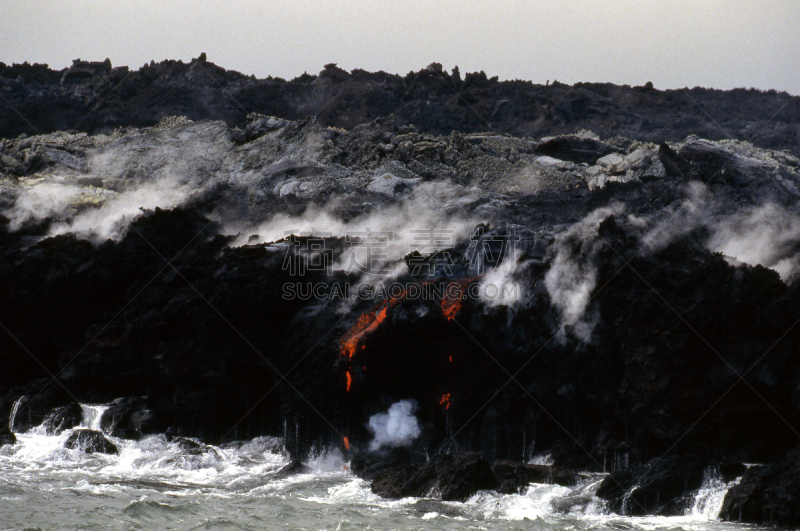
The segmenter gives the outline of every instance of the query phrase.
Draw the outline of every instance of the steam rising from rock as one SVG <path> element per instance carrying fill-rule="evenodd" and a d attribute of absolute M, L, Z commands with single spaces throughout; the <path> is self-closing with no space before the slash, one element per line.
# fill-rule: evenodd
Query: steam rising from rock
<path fill-rule="evenodd" d="M 800 271 L 800 221 L 796 213 L 774 204 L 767 204 L 757 208 L 752 208 L 723 219 L 714 227 L 714 232 L 707 242 L 708 248 L 751 265 L 759 264 L 777 271 L 785 281 Z"/>
<path fill-rule="evenodd" d="M 591 339 L 591 335 L 599 316 L 588 311 L 591 293 L 597 283 L 597 270 L 594 262 L 596 253 L 604 243 L 598 236 L 597 230 L 600 222 L 609 216 L 621 213 L 623 208 L 622 204 L 615 204 L 609 207 L 597 209 L 582 220 L 572 226 L 557 240 L 555 255 L 551 262 L 551 266 L 545 277 L 545 286 L 553 304 L 559 313 L 561 320 L 561 326 L 558 337 L 563 339 L 568 332 L 587 344 Z"/>
<path fill-rule="evenodd" d="M 725 256 L 750 265 L 760 265 L 776 270 L 785 281 L 800 270 L 800 220 L 796 212 L 778 204 L 768 202 L 755 206 L 742 207 L 726 204 L 715 198 L 707 186 L 701 183 L 693 183 L 687 186 L 687 197 L 678 206 L 661 217 L 642 237 L 643 244 L 649 251 L 660 251 L 676 239 L 689 234 L 701 228 L 708 233 L 703 242 L 710 251 L 721 252 Z"/>
<path fill-rule="evenodd" d="M 415 402 L 410 400 L 403 400 L 392 405 L 386 413 L 381 413 L 371 416 L 369 422 L 369 430 L 373 433 L 374 437 L 370 444 L 370 451 L 374 451 L 384 446 L 398 447 L 410 445 L 421 433 L 417 419 L 413 414 L 417 407 Z"/>

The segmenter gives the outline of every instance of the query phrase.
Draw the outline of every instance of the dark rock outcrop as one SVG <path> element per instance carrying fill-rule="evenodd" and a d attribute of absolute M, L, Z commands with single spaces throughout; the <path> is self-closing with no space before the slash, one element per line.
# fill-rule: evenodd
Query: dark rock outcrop
<path fill-rule="evenodd" d="M 166 422 L 159 423 L 157 415 L 147 397 L 116 398 L 102 416 L 100 425 L 103 431 L 117 437 L 131 439 L 137 439 L 145 435 L 164 432 L 169 427 Z"/>
<path fill-rule="evenodd" d="M 15 434 L 8 430 L 8 425 L 3 425 L 0 429 L 0 447 L 6 445 L 10 445 L 15 444 L 17 440 Z"/>
<path fill-rule="evenodd" d="M 329 64 L 316 76 L 306 74 L 290 81 L 278 78 L 256 79 L 198 58 L 188 63 L 170 60 L 147 64 L 136 70 L 112 66 L 110 62 L 75 61 L 72 66 L 58 72 L 40 64 L 0 64 L 0 89 L 9 105 L 0 106 L 0 139 L 64 130 L 109 131 L 119 127 L 156 125 L 165 116 L 184 115 L 194 120 L 217 119 L 243 131 L 249 112 L 296 120 L 315 115 L 322 125 L 351 129 L 380 117 L 395 116 L 401 125 L 414 124 L 420 133 L 448 135 L 451 131 L 470 132 L 489 131 L 536 138 L 591 130 L 605 138 L 622 137 L 652 142 L 678 141 L 693 133 L 714 140 L 730 134 L 741 140 L 753 140 L 757 145 L 800 153 L 797 142 L 800 119 L 800 102 L 790 94 L 740 89 L 726 91 L 698 88 L 666 91 L 601 83 L 553 84 L 545 85 L 521 81 L 501 81 L 482 72 L 466 74 L 463 79 L 457 68 L 449 73 L 439 65 L 403 76 L 360 70 L 347 71 Z M 596 160 L 596 148 L 590 148 L 579 160 Z M 253 131 L 241 137 L 261 134 Z M 23 121 L 15 111 L 26 117 Z"/>
<path fill-rule="evenodd" d="M 56 409 L 45 418 L 44 425 L 48 434 L 53 435 L 59 434 L 66 430 L 80 425 L 83 417 L 83 412 L 80 404 L 73 403 L 60 407 Z"/>
<path fill-rule="evenodd" d="M 797 213 L 800 160 L 786 152 L 758 149 L 747 143 L 701 142 L 695 136 L 666 147 L 619 138 L 604 141 L 617 149 L 592 165 L 535 154 L 536 141 L 495 134 L 433 135 L 391 119 L 380 119 L 345 130 L 327 128 L 315 119 L 253 127 L 254 140 L 242 142 L 223 122 L 171 118 L 154 127 L 96 135 L 62 133 L 3 141 L 4 153 L 28 164 L 25 175 L 0 177 L 0 320 L 15 336 L 0 333 L 0 406 L 5 415 L 24 394 L 17 419 L 20 427 L 38 425 L 55 408 L 75 402 L 112 404 L 102 419 L 104 431 L 126 437 L 167 432 L 213 444 L 265 435 L 280 436 L 292 458 L 303 461 L 314 446 L 363 447 L 371 438 L 368 419 L 401 399 L 415 400 L 421 435 L 407 455 L 362 468 L 364 475 L 401 475 L 427 466 L 417 460 L 448 445 L 480 452 L 486 462 L 530 456 L 532 451 L 550 452 L 557 466 L 601 471 L 605 462 L 644 463 L 670 449 L 714 462 L 724 456 L 747 462 L 770 462 L 796 445 L 796 434 L 783 422 L 797 423 L 798 364 L 800 285 L 763 266 L 740 264 L 708 248 L 709 234 L 716 228 L 688 207 L 699 208 L 712 222 L 738 220 L 767 204 L 791 223 Z M 474 237 L 450 242 L 451 271 L 431 277 L 413 270 L 412 262 L 430 263 L 444 255 L 419 248 L 397 263 L 399 283 L 437 287 L 477 285 L 474 259 L 498 266 L 497 250 L 519 229 L 519 265 L 513 279 L 522 289 L 520 304 L 490 304 L 481 298 L 354 300 L 350 306 L 328 297 L 285 296 L 284 287 L 299 284 L 290 268 L 303 263 L 301 249 L 319 241 L 296 233 L 295 220 L 314 218 L 321 204 L 338 223 L 358 223 L 372 215 L 401 210 L 418 221 L 425 217 L 415 208 L 429 204 L 475 229 Z M 190 193 L 165 209 L 135 210 L 109 236 L 69 224 L 145 185 L 154 187 L 175 164 Z M 57 213 L 19 212 L 39 185 L 80 194 Z M 357 284 L 360 274 L 338 270 L 307 270 L 301 281 L 341 288 Z M 573 292 L 586 293 L 585 321 L 565 323 L 562 305 Z M 331 257 L 343 263 L 352 242 L 343 231 L 321 239 Z M 343 355 L 342 342 L 359 322 L 373 322 L 350 355 Z M 729 173 L 718 164 L 729 151 L 742 159 L 731 159 L 751 180 Z M 274 219 L 288 226 L 268 227 L 270 236 L 235 233 Z M 800 248 L 794 233 L 780 247 L 790 262 Z M 550 290 L 561 267 L 569 273 L 560 295 Z M 421 74 L 413 83 L 440 83 L 435 70 Z M 494 82 L 480 75 L 462 83 L 486 88 Z M 231 227 L 210 219 L 235 219 Z M 332 84 L 344 74 L 331 71 Z M 96 163 L 113 159 L 111 169 Z"/>
<path fill-rule="evenodd" d="M 775 463 L 761 466 L 754 466 L 748 469 L 739 484 L 730 489 L 725 498 L 720 516 L 724 520 L 756 524 L 770 524 L 795 528 L 800 525 L 800 446 L 787 454 L 785 458 Z"/>
<path fill-rule="evenodd" d="M 597 496 L 607 501 L 610 510 L 619 514 L 639 516 L 653 514 L 669 516 L 682 514 L 683 506 L 687 494 L 700 488 L 703 481 L 704 473 L 711 463 L 695 455 L 686 456 L 670 456 L 615 471 L 611 473 L 604 479 L 597 492 Z"/>
<path fill-rule="evenodd" d="M 111 454 L 115 455 L 119 453 L 119 449 L 100 432 L 86 429 L 78 429 L 72 433 L 65 443 L 65 447 L 70 449 L 79 450 L 88 454 L 96 453 Z"/>
<path fill-rule="evenodd" d="M 383 470 L 374 477 L 371 487 L 373 492 L 387 498 L 418 497 L 435 497 L 447 501 L 464 501 L 479 490 L 497 488 L 497 482 L 488 463 L 478 453 L 461 451 L 453 454 L 438 455 L 421 466 L 402 466 Z"/>
<path fill-rule="evenodd" d="M 492 465 L 492 471 L 498 483 L 497 491 L 506 494 L 518 493 L 522 489 L 533 483 L 555 484 L 563 486 L 573 486 L 579 481 L 579 477 L 574 471 L 560 467 L 522 463 L 506 460 L 497 460 Z"/>

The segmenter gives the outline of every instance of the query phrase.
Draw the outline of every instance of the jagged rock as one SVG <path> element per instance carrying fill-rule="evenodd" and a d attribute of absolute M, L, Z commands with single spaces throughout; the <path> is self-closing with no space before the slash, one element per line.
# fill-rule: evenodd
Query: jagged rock
<path fill-rule="evenodd" d="M 779 462 L 762 466 L 753 466 L 747 470 L 739 484 L 730 489 L 726 495 L 720 515 L 720 519 L 746 523 L 795 527 L 800 526 L 800 446 L 790 452 Z"/>
<path fill-rule="evenodd" d="M 85 429 L 80 429 L 74 431 L 70 436 L 65 443 L 65 447 L 69 449 L 80 450 L 85 453 L 89 454 L 96 453 L 100 453 L 117 455 L 119 451 L 115 445 L 104 436 L 101 432 Z"/>
<path fill-rule="evenodd" d="M 72 65 L 63 72 L 60 83 L 63 85 L 72 81 L 81 80 L 106 75 L 111 71 L 112 67 L 111 61 L 108 59 L 102 62 L 90 62 L 78 60 L 73 61 Z"/>
<path fill-rule="evenodd" d="M 81 424 L 83 416 L 83 411 L 80 404 L 74 403 L 56 409 L 45 418 L 44 425 L 47 433 L 51 435 L 57 435 L 68 429 L 71 429 Z"/>
<path fill-rule="evenodd" d="M 254 140 L 272 131 L 278 130 L 289 124 L 287 121 L 273 116 L 265 116 L 252 113 L 247 116 L 247 124 L 243 134 L 246 141 Z"/>
<path fill-rule="evenodd" d="M 657 160 L 657 161 L 639 175 L 639 179 L 644 183 L 645 183 L 662 179 L 666 177 L 666 172 L 665 167 L 661 160 Z"/>
<path fill-rule="evenodd" d="M 506 460 L 497 460 L 492 465 L 492 471 L 499 484 L 497 489 L 499 493 L 510 494 L 517 493 L 523 488 L 533 483 L 557 484 L 563 486 L 574 486 L 580 478 L 574 471 L 560 467 L 522 463 Z"/>
<path fill-rule="evenodd" d="M 165 423 L 159 423 L 157 415 L 147 397 L 118 398 L 112 402 L 101 418 L 100 425 L 103 431 L 116 437 L 130 439 L 138 439 L 142 436 L 162 432 L 168 427 Z"/>
<path fill-rule="evenodd" d="M 13 391 L 2 400 L 2 407 L 8 411 L 10 415 L 16 404 L 16 413 L 13 424 L 13 430 L 18 433 L 23 433 L 35 427 L 42 425 L 55 410 L 72 403 L 73 399 L 65 394 L 62 389 L 52 386 L 47 386 L 48 381 L 34 380 L 27 387 L 23 389 L 21 398 L 19 392 Z"/>
<path fill-rule="evenodd" d="M 5 169 L 9 171 L 14 174 L 20 175 L 24 174 L 27 170 L 26 165 L 14 158 L 10 156 L 4 154 L 0 154 L 0 165 Z"/>
<path fill-rule="evenodd" d="M 670 146 L 663 142 L 659 147 L 658 155 L 661 163 L 667 176 L 676 179 L 684 178 L 692 169 L 691 164 L 673 150 Z"/>
<path fill-rule="evenodd" d="M 385 498 L 420 497 L 435 497 L 447 501 L 464 501 L 479 490 L 492 489 L 497 486 L 497 482 L 488 463 L 479 454 L 470 452 L 460 452 L 453 454 L 438 455 L 421 466 L 404 466 L 383 470 L 376 475 L 372 482 L 372 491 Z"/>
<path fill-rule="evenodd" d="M 775 108 L 783 109 L 776 126 L 761 129 L 755 140 L 763 147 L 791 150 L 797 156 L 798 114 L 789 94 L 748 90 L 719 91 L 694 88 L 692 98 L 682 97 L 681 91 L 659 91 L 601 83 L 580 83 L 570 87 L 557 82 L 547 86 L 526 82 L 502 82 L 481 72 L 466 74 L 464 81 L 456 68 L 450 75 L 436 64 L 405 76 L 359 70 L 348 73 L 330 63 L 318 76 L 305 74 L 291 81 L 276 78 L 258 79 L 205 62 L 202 55 L 189 63 L 168 60 L 128 71 L 127 67 L 112 68 L 110 61 L 94 62 L 77 61 L 69 68 L 57 72 L 39 64 L 0 65 L 0 79 L 6 99 L 24 116 L 35 117 L 35 129 L 47 132 L 79 126 L 83 131 L 109 130 L 119 127 L 155 125 L 164 115 L 177 114 L 196 120 L 216 118 L 243 130 L 248 112 L 294 120 L 317 114 L 322 124 L 349 129 L 379 117 L 395 116 L 400 124 L 415 124 L 420 132 L 448 135 L 453 130 L 469 133 L 492 129 L 505 133 L 535 137 L 574 134 L 589 128 L 604 138 L 623 136 L 648 142 L 677 141 L 693 133 L 724 129 L 743 141 L 753 136 L 753 124 L 768 123 Z M 0 137 L 15 138 L 20 134 L 36 132 L 8 106 L 0 108 Z M 109 79 L 118 84 L 112 97 L 106 97 Z M 225 90 L 209 101 L 208 92 L 223 86 Z M 455 89 L 459 100 L 470 104 L 452 104 Z M 706 113 L 699 113 L 695 101 L 701 101 Z"/>
<path fill-rule="evenodd" d="M 672 455 L 659 459 L 655 459 L 646 464 L 640 464 L 611 472 L 602 482 L 597 492 L 597 496 L 607 501 L 610 510 L 619 514 L 639 516 L 650 514 L 671 515 L 681 514 L 683 507 L 679 507 L 677 502 L 683 501 L 687 493 L 700 488 L 706 470 L 712 463 L 695 455 L 679 456 Z"/>

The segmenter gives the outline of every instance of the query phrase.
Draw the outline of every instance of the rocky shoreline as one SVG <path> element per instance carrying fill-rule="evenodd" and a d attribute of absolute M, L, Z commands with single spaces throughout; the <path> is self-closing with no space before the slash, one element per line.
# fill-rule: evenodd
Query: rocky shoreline
<path fill-rule="evenodd" d="M 800 237 L 795 224 L 800 188 L 794 107 L 766 134 L 751 142 L 720 138 L 696 122 L 662 128 L 609 121 L 599 116 L 626 116 L 612 97 L 606 113 L 574 114 L 566 122 L 551 113 L 538 130 L 558 134 L 533 140 L 519 131 L 540 115 L 491 123 L 510 134 L 487 132 L 443 114 L 407 111 L 425 99 L 445 98 L 439 89 L 416 93 L 446 74 L 434 67 L 406 78 L 329 69 L 306 81 L 252 80 L 212 67 L 272 106 L 288 91 L 330 90 L 354 77 L 364 97 L 313 118 L 298 117 L 305 106 L 270 114 L 218 115 L 214 109 L 231 108 L 222 96 L 197 116 L 171 105 L 153 106 L 135 123 L 116 108 L 119 120 L 46 134 L 20 136 L 6 115 L 0 147 L 0 337 L 0 424 L 0 444 L 14 444 L 14 435 L 43 424 L 55 433 L 81 425 L 78 403 L 107 404 L 96 431 L 79 435 L 73 445 L 112 452 L 107 436 L 134 439 L 163 432 L 186 440 L 190 448 L 275 434 L 298 464 L 315 448 L 334 446 L 350 455 L 353 471 L 372 481 L 374 491 L 388 497 L 431 496 L 461 501 L 481 488 L 513 493 L 531 483 L 575 484 L 580 472 L 609 472 L 598 491 L 611 511 L 627 514 L 678 514 L 709 473 L 726 483 L 742 478 L 727 494 L 722 519 L 788 525 L 798 524 L 798 381 L 800 283 L 796 282 Z M 446 228 L 452 239 L 439 251 L 388 246 L 393 282 L 439 289 L 439 299 L 414 299 L 405 290 L 382 300 L 298 296 L 307 282 L 346 289 L 364 282 L 365 273 L 344 268 L 355 230 L 381 230 L 387 222 L 399 234 L 426 226 Z M 76 63 L 72 70 L 55 74 L 43 67 L 0 67 L 6 95 L 27 111 L 81 87 L 99 95 L 115 71 L 109 65 Z M 399 446 L 374 449 L 371 419 L 401 400 L 413 402 L 418 435 Z M 206 66 L 171 62 L 141 69 L 130 82 L 163 83 L 169 74 L 200 93 L 207 89 L 189 74 Z M 305 271 L 301 286 L 291 269 L 315 235 L 300 233 L 310 226 L 337 267 Z M 445 288 L 488 285 L 491 280 L 521 290 L 510 300 L 450 297 Z M 460 95 L 496 94 L 521 86 L 466 76 Z M 718 106 L 759 97 L 783 104 L 784 94 L 710 91 Z M 394 82 L 406 88 L 405 107 L 371 107 Z M 615 87 L 614 94 L 667 97 L 653 89 Z M 742 137 L 749 111 L 746 104 L 730 115 Z M 75 111 L 64 111 L 41 129 L 59 130 Z M 448 267 L 431 275 L 423 271 L 445 255 Z M 497 251 L 511 241 L 516 246 L 513 259 Z M 553 464 L 533 465 L 530 459 L 546 454 Z M 344 117 L 345 106 L 367 114 Z M 526 108 L 512 99 L 500 109 Z M 550 85 L 547 98 L 566 87 Z M 281 97 L 263 89 L 272 82 Z M 487 270 L 473 271 L 477 257 Z M 642 116 L 651 111 L 637 99 Z"/>

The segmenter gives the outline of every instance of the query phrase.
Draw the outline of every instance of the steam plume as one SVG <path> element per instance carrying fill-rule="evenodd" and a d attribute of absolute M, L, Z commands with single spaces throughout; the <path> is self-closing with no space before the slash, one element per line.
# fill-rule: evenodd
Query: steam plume
<path fill-rule="evenodd" d="M 371 416 L 369 422 L 369 429 L 373 434 L 374 438 L 370 444 L 370 450 L 373 451 L 385 446 L 398 447 L 410 445 L 421 433 L 417 420 L 413 413 L 416 409 L 416 403 L 410 400 L 403 400 L 392 405 L 386 413 L 381 413 Z"/>

